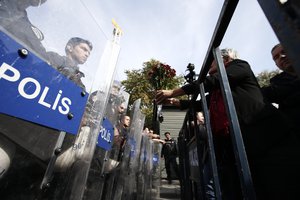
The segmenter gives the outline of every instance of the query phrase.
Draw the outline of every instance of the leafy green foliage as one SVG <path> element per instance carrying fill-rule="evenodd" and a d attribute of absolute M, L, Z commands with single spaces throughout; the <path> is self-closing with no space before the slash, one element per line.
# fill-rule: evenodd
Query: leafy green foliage
<path fill-rule="evenodd" d="M 258 82 L 261 87 L 268 86 L 270 84 L 269 80 L 276 75 L 280 73 L 280 70 L 278 69 L 276 70 L 270 71 L 270 72 L 265 70 L 265 71 L 262 72 L 258 74 L 256 78 L 257 78 Z"/>

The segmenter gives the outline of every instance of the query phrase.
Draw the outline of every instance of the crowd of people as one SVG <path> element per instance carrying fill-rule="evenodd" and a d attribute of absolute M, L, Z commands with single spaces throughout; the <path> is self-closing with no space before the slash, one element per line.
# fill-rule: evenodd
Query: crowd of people
<path fill-rule="evenodd" d="M 299 144 L 299 126 L 297 122 L 296 116 L 299 111 L 299 97 L 300 81 L 294 70 L 291 62 L 288 58 L 281 44 L 277 44 L 271 51 L 273 59 L 277 66 L 283 72 L 277 75 L 270 80 L 270 85 L 261 89 L 258 82 L 249 65 L 246 61 L 238 59 L 238 53 L 232 49 L 222 49 L 221 53 L 231 90 L 233 99 L 237 114 L 253 180 L 257 195 L 260 199 L 264 199 L 288 197 L 292 198 L 300 195 L 296 189 L 298 185 L 299 174 L 298 169 L 300 164 L 296 157 L 300 153 Z M 241 193 L 235 188 L 239 188 L 239 182 L 236 170 L 236 164 L 231 141 L 229 121 L 220 87 L 216 61 L 213 61 L 208 75 L 203 82 L 205 90 L 208 94 L 207 99 L 218 167 L 222 189 L 223 199 L 241 199 Z M 196 83 L 192 83 L 173 90 L 162 90 L 157 92 L 156 99 L 158 104 L 162 103 L 173 104 L 179 106 L 186 107 L 190 102 L 180 101 L 173 98 L 181 95 L 199 93 L 199 87 Z M 197 103 L 198 112 L 202 110 L 201 104 Z M 278 103 L 278 109 L 271 104 Z"/>
<path fill-rule="evenodd" d="M 248 62 L 240 59 L 236 51 L 232 49 L 222 49 L 221 53 L 230 86 L 235 107 L 256 192 L 259 199 L 276 199 L 280 198 L 291 199 L 299 196 L 298 190 L 300 175 L 300 163 L 297 158 L 300 154 L 300 129 L 298 117 L 300 110 L 300 80 L 282 45 L 278 44 L 272 48 L 271 53 L 274 62 L 282 72 L 269 80 L 271 85 L 261 88 Z M 29 21 L 26 10 L 29 6 L 37 6 L 46 2 L 46 0 L 38 1 L 28 1 L 4 0 L 0 6 L 0 20 L 1 28 L 12 34 L 47 61 L 57 70 L 80 87 L 86 89 L 82 79 L 84 75 L 79 66 L 86 62 L 93 48 L 92 43 L 85 39 L 73 36 L 66 44 L 65 49 L 66 56 L 62 56 L 54 52 L 47 52 L 41 42 L 44 36 L 42 32 Z M 234 151 L 232 144 L 230 124 L 220 85 L 219 74 L 217 68 L 217 63 L 214 59 L 208 74 L 203 83 L 208 94 L 205 98 L 207 99 L 213 136 L 217 162 L 222 190 L 223 199 L 242 199 L 242 191 L 235 189 L 240 187 L 239 177 L 236 171 L 236 164 Z M 165 163 L 168 182 L 172 182 L 172 169 L 179 178 L 178 166 L 176 159 L 178 152 L 175 141 L 171 137 L 169 132 L 165 133 L 165 139 L 160 139 L 160 136 L 145 128 L 144 133 L 154 141 L 163 144 L 162 153 Z M 171 104 L 186 109 L 191 102 L 183 101 L 174 98 L 182 95 L 199 93 L 199 86 L 196 82 L 171 90 L 159 90 L 156 95 L 156 104 Z M 115 125 L 114 144 L 118 146 L 117 161 L 121 161 L 130 125 L 130 117 L 122 114 Z M 198 123 L 202 125 L 206 122 L 201 113 L 202 109 L 201 103 L 195 101 L 197 110 Z M 209 177 L 207 184 L 212 181 Z M 273 106 L 274 102 L 279 108 Z"/>

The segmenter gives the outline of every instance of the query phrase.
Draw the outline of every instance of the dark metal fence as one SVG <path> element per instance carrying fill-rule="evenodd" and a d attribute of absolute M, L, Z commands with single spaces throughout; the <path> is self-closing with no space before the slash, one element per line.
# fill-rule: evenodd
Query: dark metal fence
<path fill-rule="evenodd" d="M 214 141 L 212 133 L 208 108 L 205 96 L 204 84 L 203 83 L 208 73 L 212 61 L 216 59 L 218 68 L 220 84 L 230 128 L 231 143 L 235 158 L 235 162 L 240 185 L 238 189 L 241 193 L 244 199 L 255 199 L 257 198 L 252 179 L 238 119 L 229 83 L 219 48 L 225 33 L 239 1 L 237 0 L 226 0 L 224 3 L 203 63 L 197 82 L 201 91 L 196 93 L 192 97 L 192 102 L 186 116 L 179 135 L 180 160 L 181 178 L 181 192 L 182 199 L 210 199 L 208 189 L 211 186 L 213 193 L 211 199 L 220 199 L 224 198 L 222 195 L 214 146 Z M 300 61 L 299 56 L 300 36 L 299 32 L 300 22 L 300 5 L 299 1 L 286 1 L 270 0 L 258 0 L 258 1 L 280 42 L 284 47 L 296 70 L 299 77 L 300 75 Z M 199 94 L 201 98 L 202 111 L 205 118 L 205 126 L 197 126 L 195 103 Z M 204 180 L 207 173 L 211 173 L 211 180 L 210 184 L 204 184 Z M 203 130 L 205 137 L 201 137 Z M 207 150 L 207 154 L 202 152 Z"/>

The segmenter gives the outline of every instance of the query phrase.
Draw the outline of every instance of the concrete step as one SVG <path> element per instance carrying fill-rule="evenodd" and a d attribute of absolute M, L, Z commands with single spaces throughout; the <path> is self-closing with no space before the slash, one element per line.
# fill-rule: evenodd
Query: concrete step
<path fill-rule="evenodd" d="M 159 188 L 160 192 L 160 196 L 154 199 L 155 200 L 180 200 L 180 185 L 179 180 L 173 180 L 171 184 L 168 184 L 168 181 L 164 179 L 162 179 L 161 182 L 161 186 Z"/>

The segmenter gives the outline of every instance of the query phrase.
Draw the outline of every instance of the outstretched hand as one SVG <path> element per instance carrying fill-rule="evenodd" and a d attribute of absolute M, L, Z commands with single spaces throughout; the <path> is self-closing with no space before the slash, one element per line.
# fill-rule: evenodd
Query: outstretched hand
<path fill-rule="evenodd" d="M 171 97 L 172 97 L 173 91 L 174 90 L 158 90 L 156 93 L 155 100 L 157 104 L 163 104 L 168 102 L 166 100 Z"/>
<path fill-rule="evenodd" d="M 163 104 L 166 105 L 171 105 L 175 106 L 180 107 L 180 100 L 175 98 L 169 98 L 165 100 Z"/>

